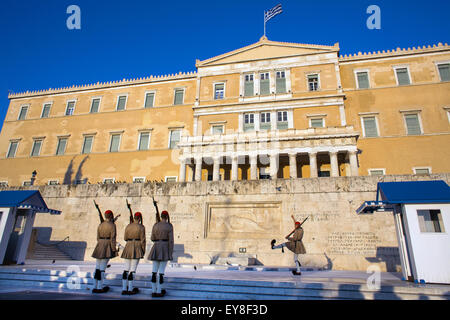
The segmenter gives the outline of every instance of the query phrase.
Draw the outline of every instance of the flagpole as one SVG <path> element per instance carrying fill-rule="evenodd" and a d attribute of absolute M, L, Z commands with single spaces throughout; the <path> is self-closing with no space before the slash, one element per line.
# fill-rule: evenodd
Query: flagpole
<path fill-rule="evenodd" d="M 266 35 L 266 25 L 265 14 L 265 10 L 264 12 L 264 16 L 263 14 L 264 22 L 264 38 Z"/>

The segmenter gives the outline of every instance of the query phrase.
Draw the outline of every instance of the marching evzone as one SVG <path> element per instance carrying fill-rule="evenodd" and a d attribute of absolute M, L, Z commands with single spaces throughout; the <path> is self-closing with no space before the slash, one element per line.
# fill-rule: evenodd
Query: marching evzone
<path fill-rule="evenodd" d="M 130 224 L 126 228 L 124 238 L 126 244 L 121 256 L 125 261 L 124 271 L 122 277 L 122 295 L 131 295 L 139 293 L 139 289 L 133 285 L 134 276 L 140 259 L 144 257 L 146 247 L 145 228 L 143 224 L 142 214 L 139 212 L 135 212 L 133 221 L 130 218 Z"/>
<path fill-rule="evenodd" d="M 298 254 L 305 254 L 306 252 L 305 248 L 303 244 L 302 239 L 304 234 L 304 230 L 301 226 L 306 220 L 307 218 L 301 223 L 295 220 L 294 216 L 291 216 L 294 221 L 295 226 L 294 230 L 285 237 L 288 241 L 279 245 L 274 246 L 276 241 L 274 238 L 271 242 L 271 249 L 277 249 L 281 248 L 284 252 L 283 248 L 285 247 L 294 253 L 294 261 L 297 269 L 291 272 L 295 275 L 301 275 L 301 271 L 300 269 L 301 265 L 298 259 Z"/>
<path fill-rule="evenodd" d="M 170 221 L 169 215 L 167 211 L 161 211 L 161 220 L 159 221 L 158 216 L 152 230 L 151 239 L 154 243 L 148 258 L 152 261 L 153 268 L 152 271 L 152 297 L 163 297 L 166 292 L 163 287 L 165 269 L 169 260 L 173 260 L 173 252 L 174 242 L 173 227 Z"/>
<path fill-rule="evenodd" d="M 105 271 L 107 267 L 109 260 L 117 256 L 118 254 L 116 247 L 116 227 L 113 212 L 110 210 L 105 211 L 105 215 L 106 221 L 101 218 L 101 222 L 97 230 L 97 244 L 93 252 L 92 257 L 97 259 L 96 262 L 96 267 L 94 275 L 94 282 L 95 286 L 92 292 L 95 293 L 103 293 L 109 290 L 108 286 L 103 287 L 105 276 Z"/>

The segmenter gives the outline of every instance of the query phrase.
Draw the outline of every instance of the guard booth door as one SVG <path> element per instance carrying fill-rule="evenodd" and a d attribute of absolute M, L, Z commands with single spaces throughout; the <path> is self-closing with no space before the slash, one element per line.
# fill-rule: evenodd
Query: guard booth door
<path fill-rule="evenodd" d="M 3 264 L 13 264 L 17 263 L 17 259 L 21 246 L 22 240 L 24 236 L 25 228 L 28 217 L 27 210 L 20 210 L 19 208 L 16 212 L 14 219 L 14 225 L 8 243 L 7 248 L 4 259 Z"/>

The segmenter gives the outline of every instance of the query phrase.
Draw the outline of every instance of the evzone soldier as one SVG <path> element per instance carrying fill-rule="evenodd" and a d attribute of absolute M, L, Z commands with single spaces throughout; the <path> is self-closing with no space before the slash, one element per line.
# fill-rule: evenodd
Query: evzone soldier
<path fill-rule="evenodd" d="M 134 218 L 130 205 L 127 200 L 127 205 L 130 212 L 130 224 L 126 227 L 124 237 L 126 244 L 121 256 L 125 260 L 124 271 L 122 277 L 122 295 L 133 295 L 139 293 L 139 289 L 133 285 L 134 277 L 140 259 L 144 257 L 146 246 L 145 228 L 143 224 L 142 214 L 139 212 L 134 212 Z"/>
<path fill-rule="evenodd" d="M 94 285 L 93 293 L 104 293 L 109 291 L 109 287 L 104 285 L 105 273 L 109 260 L 117 256 L 118 255 L 118 251 L 116 247 L 116 226 L 113 212 L 110 210 L 105 211 L 105 215 L 106 221 L 103 217 L 98 205 L 94 201 L 95 205 L 98 210 L 100 217 L 100 224 L 97 230 L 97 244 L 93 252 L 92 257 L 96 259 L 96 268 L 94 274 Z"/>
<path fill-rule="evenodd" d="M 302 225 L 306 220 L 307 218 L 301 223 L 295 220 L 294 216 L 291 216 L 294 222 L 295 227 L 294 230 L 285 237 L 288 241 L 279 245 L 274 246 L 276 241 L 274 238 L 271 242 L 271 249 L 277 249 L 281 248 L 284 253 L 284 247 L 288 248 L 288 249 L 294 253 L 294 261 L 296 266 L 296 270 L 291 271 L 295 275 L 301 275 L 301 271 L 300 269 L 301 265 L 298 259 L 298 254 L 305 254 L 306 252 L 305 248 L 303 244 L 302 240 L 304 233 L 304 229 L 303 231 Z"/>
<path fill-rule="evenodd" d="M 152 276 L 151 280 L 152 284 L 152 297 L 163 297 L 166 293 L 163 287 L 165 269 L 169 260 L 173 260 L 173 252 L 174 242 L 173 227 L 170 221 L 169 213 L 166 211 L 162 211 L 160 218 L 157 202 L 153 200 L 154 205 L 156 209 L 156 222 L 152 228 L 151 239 L 154 243 L 150 253 L 148 259 L 152 261 Z"/>

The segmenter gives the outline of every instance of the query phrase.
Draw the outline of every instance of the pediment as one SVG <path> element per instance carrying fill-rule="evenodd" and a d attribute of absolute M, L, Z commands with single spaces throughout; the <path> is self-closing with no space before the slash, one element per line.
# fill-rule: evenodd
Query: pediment
<path fill-rule="evenodd" d="M 250 61 L 273 59 L 287 57 L 324 53 L 336 51 L 339 51 L 338 43 L 333 46 L 313 45 L 280 42 L 270 41 L 263 37 L 257 43 L 205 60 L 201 61 L 197 60 L 196 66 L 201 67 L 222 64 L 236 63 Z"/>

